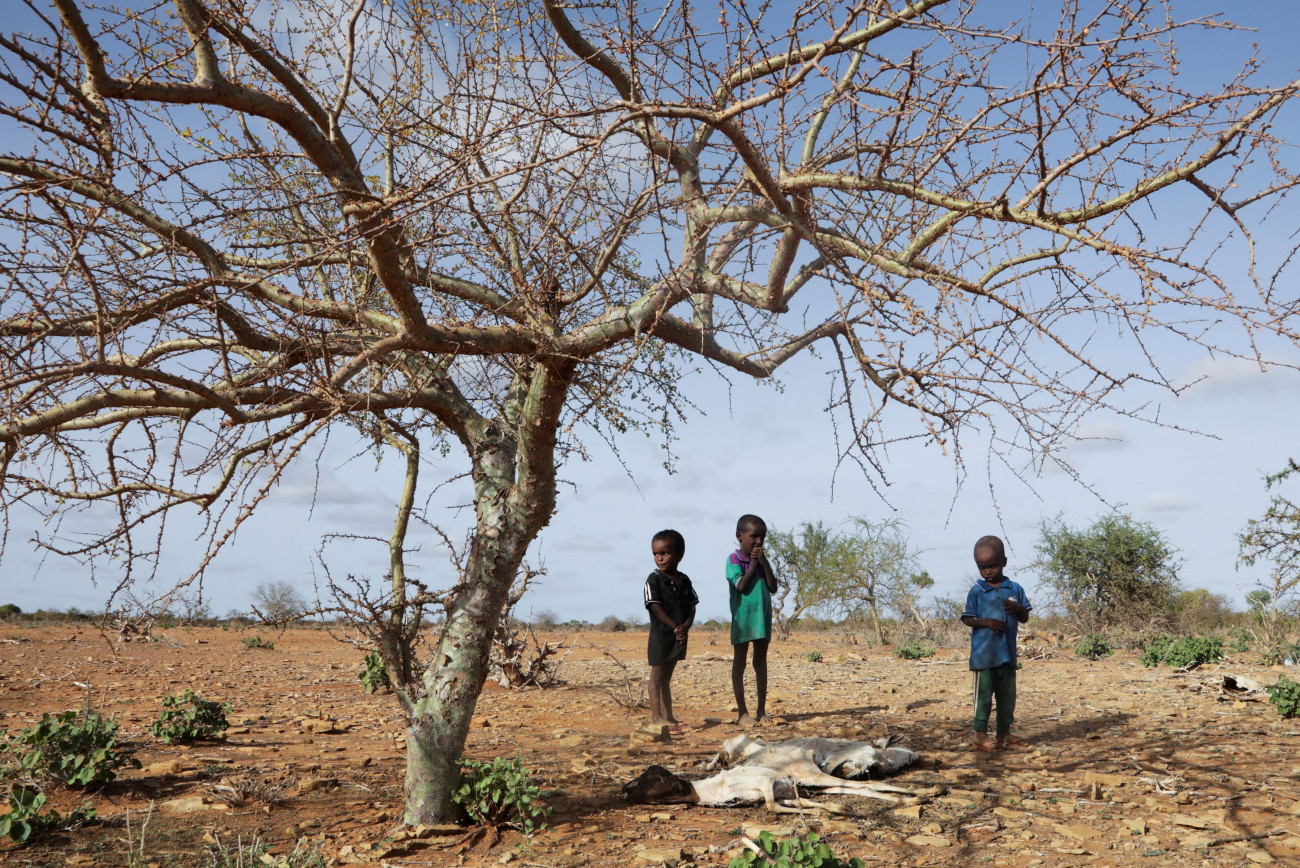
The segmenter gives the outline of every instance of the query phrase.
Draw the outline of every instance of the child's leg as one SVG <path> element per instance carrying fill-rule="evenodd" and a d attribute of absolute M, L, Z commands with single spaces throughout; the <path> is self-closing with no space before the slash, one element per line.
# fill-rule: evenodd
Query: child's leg
<path fill-rule="evenodd" d="M 994 745 L 988 734 L 988 724 L 993 702 L 993 674 L 991 670 L 973 670 L 973 695 L 974 711 L 972 743 L 976 748 L 989 749 Z"/>
<path fill-rule="evenodd" d="M 997 744 L 1022 743 L 1023 740 L 1014 738 L 1010 735 L 1013 724 L 1017 695 L 1015 663 L 1009 663 L 999 667 L 995 684 L 996 720 Z"/>
<path fill-rule="evenodd" d="M 671 722 L 665 717 L 664 702 L 664 696 L 666 691 L 667 675 L 664 670 L 669 668 L 665 665 L 654 665 L 650 667 L 649 690 L 649 701 L 651 713 L 651 723 L 666 723 Z"/>
<path fill-rule="evenodd" d="M 678 661 L 674 659 L 658 668 L 663 670 L 661 677 L 661 710 L 665 722 L 672 724 L 678 723 L 674 714 L 671 693 L 671 679 Z"/>
<path fill-rule="evenodd" d="M 749 715 L 744 694 L 744 677 L 749 645 L 748 641 L 733 644 L 733 659 L 731 677 L 734 697 L 738 713 L 738 723 L 752 723 L 753 719 Z"/>
<path fill-rule="evenodd" d="M 766 717 L 767 671 L 767 654 L 770 640 L 766 639 L 759 640 L 755 639 L 753 643 L 753 664 L 756 680 L 757 703 L 756 710 L 756 719 L 762 722 Z"/>

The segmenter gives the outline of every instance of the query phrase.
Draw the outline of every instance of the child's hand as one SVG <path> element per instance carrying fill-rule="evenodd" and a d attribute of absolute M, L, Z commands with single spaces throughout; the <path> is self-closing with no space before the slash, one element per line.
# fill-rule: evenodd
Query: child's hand
<path fill-rule="evenodd" d="M 761 564 L 766 564 L 766 559 L 761 542 L 753 548 L 750 555 L 751 560 L 753 560 Z"/>
<path fill-rule="evenodd" d="M 674 634 L 676 641 L 682 644 L 685 644 L 687 640 L 688 628 L 684 625 L 679 625 L 674 628 Z"/>
<path fill-rule="evenodd" d="M 1010 614 L 1018 614 L 1027 611 L 1025 607 L 1017 600 L 1013 598 L 1006 598 L 1004 601 L 1004 609 Z"/>
<path fill-rule="evenodd" d="M 983 626 L 993 630 L 996 634 L 1001 635 L 1003 634 L 1006 628 L 1006 624 L 1004 621 L 996 619 L 984 619 L 984 623 Z"/>

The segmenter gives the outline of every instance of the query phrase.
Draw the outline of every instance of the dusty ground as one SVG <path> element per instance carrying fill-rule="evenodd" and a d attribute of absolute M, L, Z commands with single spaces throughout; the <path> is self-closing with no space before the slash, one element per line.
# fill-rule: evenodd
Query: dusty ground
<path fill-rule="evenodd" d="M 610 699 L 623 686 L 621 669 L 601 652 L 611 650 L 639 676 L 644 670 L 644 633 L 580 632 L 561 672 L 565 685 L 543 691 L 485 690 L 476 711 L 467 753 L 476 758 L 521 755 L 541 786 L 564 791 L 553 799 L 552 828 L 528 841 L 510 832 L 491 847 L 442 833 L 412 840 L 400 825 L 403 766 L 399 716 L 392 698 L 361 693 L 359 652 L 313 629 L 267 635 L 275 650 L 245 650 L 235 629 L 175 629 L 165 642 L 129 645 L 115 655 L 94 629 L 0 625 L 0 727 L 19 730 L 44 712 L 79 707 L 90 684 L 93 703 L 119 719 L 145 766 L 92 796 L 104 823 L 51 837 L 21 850 L 0 843 L 0 863 L 7 865 L 208 865 L 214 841 L 230 854 L 256 837 L 277 854 L 318 852 L 324 864 L 429 865 L 653 865 L 679 855 L 683 865 L 725 865 L 741 829 L 764 823 L 823 834 L 838 855 L 886 865 L 1300 865 L 1300 721 L 1280 719 L 1272 705 L 1226 695 L 1217 687 L 1223 673 L 1241 673 L 1271 684 L 1279 672 L 1255 665 L 1249 653 L 1210 672 L 1182 676 L 1141 668 L 1130 655 L 1088 664 L 1063 652 L 1025 662 L 1020 678 L 1019 730 L 1031 744 L 1001 755 L 976 755 L 963 747 L 970 708 L 964 650 L 946 648 L 926 663 L 900 661 L 822 633 L 772 645 L 770 709 L 778 718 L 759 733 L 768 740 L 806 735 L 905 733 L 924 761 L 895 780 L 902 785 L 940 786 L 943 794 L 916 808 L 846 797 L 855 817 L 768 817 L 761 807 L 724 809 L 627 807 L 619 802 L 618 787 L 653 761 L 691 776 L 730 734 L 729 647 L 724 633 L 694 632 L 691 656 L 673 679 L 678 712 L 693 728 L 670 743 L 630 748 L 628 735 L 642 719 Z M 189 688 L 235 704 L 226 741 L 189 746 L 163 746 L 147 734 L 163 693 Z M 283 804 L 267 805 L 256 792 L 232 809 L 213 796 L 222 783 L 282 790 Z M 163 813 L 164 802 L 193 797 L 191 813 Z M 85 796 L 58 790 L 54 805 L 65 811 Z"/>

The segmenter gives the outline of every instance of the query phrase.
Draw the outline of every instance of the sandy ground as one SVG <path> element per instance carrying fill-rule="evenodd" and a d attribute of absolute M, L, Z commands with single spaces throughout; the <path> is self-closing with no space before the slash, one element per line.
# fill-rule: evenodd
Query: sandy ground
<path fill-rule="evenodd" d="M 729 685 L 730 649 L 725 634 L 698 630 L 673 682 L 678 715 L 692 727 L 669 743 L 632 746 L 629 737 L 646 715 L 620 707 L 624 673 L 611 654 L 636 678 L 644 674 L 644 633 L 558 632 L 542 638 L 572 644 L 556 688 L 515 692 L 489 686 L 479 701 L 467 750 L 471 757 L 521 756 L 541 787 L 555 790 L 551 828 L 529 839 L 508 831 L 497 842 L 438 830 L 415 838 L 401 826 L 403 765 L 400 712 L 390 696 L 365 696 L 357 679 L 362 654 L 321 631 L 300 629 L 265 635 L 274 650 L 246 650 L 236 629 L 173 629 L 162 640 L 113 650 L 94 628 L 0 624 L 0 726 L 16 732 L 46 712 L 81 707 L 90 685 L 92 705 L 117 718 L 145 767 L 94 793 L 53 790 L 52 803 L 65 812 L 90 795 L 104 823 L 49 836 L 22 849 L 0 843 L 0 865 L 210 865 L 214 846 L 232 855 L 255 838 L 278 856 L 316 852 L 322 864 L 533 866 L 727 864 L 742 833 L 757 834 L 758 826 L 822 834 L 840 857 L 859 856 L 869 865 L 1300 865 L 1300 720 L 1282 720 L 1272 705 L 1224 692 L 1223 674 L 1241 674 L 1272 684 L 1282 670 L 1259 667 L 1251 654 L 1187 675 L 1144 669 L 1130 655 L 1086 663 L 1061 650 L 1023 663 L 1017 728 L 1029 744 L 994 756 L 967 750 L 970 682 L 963 649 L 943 649 L 927 662 L 895 661 L 885 649 L 849 645 L 841 635 L 809 633 L 772 645 L 770 710 L 776 718 L 756 733 L 769 740 L 817 734 L 869 738 L 902 732 L 923 761 L 894 780 L 902 786 L 939 787 L 941 794 L 918 806 L 839 796 L 850 816 L 773 816 L 761 808 L 629 807 L 620 802 L 619 787 L 653 762 L 693 777 L 735 728 Z M 162 745 L 147 733 L 165 693 L 189 688 L 235 705 L 226 740 L 187 746 Z M 243 804 L 230 807 L 219 798 L 223 784 L 249 792 Z"/>

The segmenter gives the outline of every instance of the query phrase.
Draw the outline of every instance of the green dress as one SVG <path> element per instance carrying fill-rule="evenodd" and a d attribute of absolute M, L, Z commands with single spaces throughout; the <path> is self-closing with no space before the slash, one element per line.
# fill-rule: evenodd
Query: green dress
<path fill-rule="evenodd" d="M 739 549 L 729 556 L 726 568 L 726 576 L 729 587 L 729 600 L 732 619 L 731 630 L 731 641 L 733 645 L 756 640 L 770 639 L 772 619 L 771 606 L 771 596 L 762 575 L 762 567 L 758 567 L 758 574 L 748 592 L 743 595 L 736 587 L 748 567 L 749 561 Z"/>

